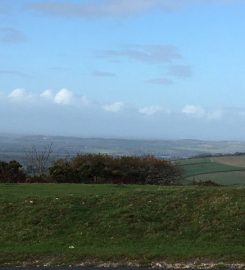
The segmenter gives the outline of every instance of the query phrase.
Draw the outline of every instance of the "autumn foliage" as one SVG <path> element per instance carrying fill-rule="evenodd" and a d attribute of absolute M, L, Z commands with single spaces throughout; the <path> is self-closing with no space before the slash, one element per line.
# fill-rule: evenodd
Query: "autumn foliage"
<path fill-rule="evenodd" d="M 172 163 L 168 161 L 158 159 L 152 156 L 138 157 L 127 156 L 117 157 L 99 154 L 86 154 L 84 155 L 80 154 L 70 160 L 58 160 L 49 168 L 50 176 L 55 182 L 64 183 L 107 183 L 140 184 L 158 184 L 167 185 L 176 183 L 181 174 L 178 168 Z"/>

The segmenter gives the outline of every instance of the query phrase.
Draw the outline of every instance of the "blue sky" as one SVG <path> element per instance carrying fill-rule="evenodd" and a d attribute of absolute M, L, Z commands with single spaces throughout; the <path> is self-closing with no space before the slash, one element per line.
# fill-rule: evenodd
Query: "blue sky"
<path fill-rule="evenodd" d="M 245 140 L 245 78 L 244 74 L 245 52 L 245 34 L 244 1 L 231 0 L 109 0 L 0 0 L 0 132 L 107 137 L 148 138 L 175 139 L 186 138 L 224 140 L 229 139 Z"/>

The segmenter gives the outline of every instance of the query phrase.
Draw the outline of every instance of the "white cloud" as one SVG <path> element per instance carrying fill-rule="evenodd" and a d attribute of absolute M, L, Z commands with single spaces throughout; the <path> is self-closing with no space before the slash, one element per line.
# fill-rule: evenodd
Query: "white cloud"
<path fill-rule="evenodd" d="M 182 109 L 182 113 L 192 115 L 197 117 L 201 117 L 205 115 L 205 111 L 202 107 L 193 105 L 187 105 Z"/>
<path fill-rule="evenodd" d="M 86 105 L 87 106 L 91 103 L 89 99 L 85 96 L 80 96 L 78 99 L 79 103 L 82 103 L 82 105 Z"/>
<path fill-rule="evenodd" d="M 71 104 L 74 100 L 74 97 L 73 92 L 64 88 L 62 89 L 56 94 L 54 98 L 54 102 L 58 104 L 67 105 Z"/>
<path fill-rule="evenodd" d="M 158 106 L 151 106 L 147 107 L 144 107 L 139 109 L 139 113 L 144 114 L 150 116 L 162 111 L 163 110 L 162 107 Z"/>
<path fill-rule="evenodd" d="M 105 112 L 117 113 L 123 110 L 128 113 L 130 112 L 135 115 L 140 114 L 148 116 L 151 116 L 162 112 L 169 115 L 173 115 L 171 111 L 157 105 L 153 105 L 142 107 L 136 107 L 137 105 L 132 105 L 131 109 L 127 106 L 125 109 L 125 102 L 118 101 L 107 104 L 96 101 L 90 101 L 86 96 L 82 95 L 76 94 L 72 91 L 65 88 L 56 91 L 49 89 L 45 90 L 39 94 L 34 92 L 30 92 L 24 89 L 18 88 L 7 94 L 3 93 L 5 92 L 0 92 L 0 100 L 8 104 L 8 101 L 14 101 L 25 106 L 27 105 L 31 107 L 35 106 L 43 108 L 47 105 L 50 108 L 57 106 L 68 106 L 74 108 L 74 110 L 78 110 L 82 109 L 87 108 L 86 110 L 96 110 L 98 111 L 101 107 Z M 198 118 L 204 120 L 213 121 L 222 119 L 225 114 L 228 115 L 228 110 L 210 109 L 204 109 L 203 107 L 189 104 L 189 105 L 184 106 L 181 112 L 186 115 L 191 117 Z"/>
<path fill-rule="evenodd" d="M 182 109 L 182 113 L 184 113 L 184 114 L 199 118 L 204 118 L 208 120 L 219 120 L 223 117 L 223 113 L 224 114 L 222 110 L 206 110 L 200 106 L 191 105 L 187 105 Z"/>
<path fill-rule="evenodd" d="M 224 111 L 218 110 L 214 110 L 216 111 L 207 112 L 207 119 L 210 120 L 218 120 L 222 118 L 224 113 L 222 112 Z"/>
<path fill-rule="evenodd" d="M 8 96 L 10 99 L 15 100 L 22 100 L 27 99 L 32 97 L 31 93 L 30 93 L 24 89 L 19 89 L 21 88 L 17 89 L 16 89 L 11 92 Z"/>
<path fill-rule="evenodd" d="M 124 103 L 122 102 L 114 102 L 114 103 L 106 105 L 105 104 L 102 108 L 106 111 L 111 112 L 118 112 L 122 110 L 124 106 Z"/>
<path fill-rule="evenodd" d="M 41 98 L 50 99 L 48 100 L 53 100 L 54 99 L 54 95 L 53 91 L 48 89 L 48 90 L 43 91 L 40 95 Z"/>
<path fill-rule="evenodd" d="M 76 95 L 71 91 L 67 89 L 64 88 L 55 93 L 53 90 L 48 89 L 44 91 L 39 95 L 41 99 L 48 100 L 57 104 L 66 105 L 89 105 L 90 103 L 89 99 L 85 96 L 80 95 Z"/>
<path fill-rule="evenodd" d="M 81 95 L 75 95 L 72 91 L 65 88 L 56 91 L 49 89 L 45 90 L 39 94 L 34 92 L 30 92 L 24 89 L 18 88 L 9 93 L 6 97 L 3 93 L 2 98 L 6 98 L 10 100 L 15 101 L 21 102 L 26 105 L 26 102 L 33 103 L 41 105 L 47 103 L 47 102 L 52 103 L 59 105 L 70 105 L 78 107 L 82 106 L 86 106 L 90 104 L 91 103 L 89 99 L 85 96 Z M 1 94 L 0 92 L 0 96 L 1 98 Z"/>

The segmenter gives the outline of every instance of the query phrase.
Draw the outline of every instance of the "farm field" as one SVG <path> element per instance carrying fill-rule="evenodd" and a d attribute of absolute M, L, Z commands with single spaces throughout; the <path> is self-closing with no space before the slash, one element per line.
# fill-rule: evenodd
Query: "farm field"
<path fill-rule="evenodd" d="M 102 263 L 117 263 L 121 265 L 127 265 L 130 261 L 136 265 L 149 266 L 153 263 L 162 262 L 172 263 L 197 261 L 209 263 L 243 264 L 245 252 L 244 215 L 245 205 L 244 197 L 245 187 L 196 187 L 190 186 L 168 187 L 151 186 L 60 184 L 12 184 L 6 185 L 0 184 L 0 266 L 40 266 L 47 265 L 51 266 L 60 265 L 98 265 Z"/>
<path fill-rule="evenodd" d="M 234 171 L 230 172 L 220 172 L 214 173 L 202 174 L 192 177 L 186 178 L 185 181 L 191 182 L 194 180 L 199 181 L 203 181 L 210 180 L 217 183 L 221 185 L 245 185 L 245 171 Z"/>
<path fill-rule="evenodd" d="M 237 156 L 228 156 L 216 157 L 212 157 L 211 160 L 218 163 L 234 166 L 238 166 L 244 168 L 245 168 L 245 155 L 239 155 Z"/>
<path fill-rule="evenodd" d="M 222 185 L 245 185 L 245 154 L 240 156 L 229 156 L 213 157 L 195 158 L 180 160 L 176 162 L 180 167 L 183 171 L 184 178 L 183 182 L 187 184 L 192 182 L 194 180 L 200 181 L 211 180 L 218 183 Z"/>

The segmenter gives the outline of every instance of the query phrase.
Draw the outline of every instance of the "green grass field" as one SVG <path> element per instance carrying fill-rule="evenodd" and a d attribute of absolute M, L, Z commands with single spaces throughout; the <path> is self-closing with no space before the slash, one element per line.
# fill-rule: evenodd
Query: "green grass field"
<path fill-rule="evenodd" d="M 180 160 L 176 162 L 180 167 L 183 171 L 183 176 L 184 180 L 183 183 L 190 183 L 194 180 L 200 181 L 211 180 L 218 183 L 222 185 L 245 185 L 245 156 L 226 156 L 222 157 L 215 157 L 195 158 Z"/>
<path fill-rule="evenodd" d="M 149 265 L 153 262 L 186 262 L 196 260 L 207 262 L 245 263 L 245 187 L 170 187 L 148 186 L 52 184 L 13 184 L 5 185 L 1 184 L 0 191 L 0 265 L 43 265 L 78 264 L 84 262 L 90 264 L 97 264 L 101 262 L 115 262 L 121 264 L 126 264 L 130 261 L 142 265 Z"/>

